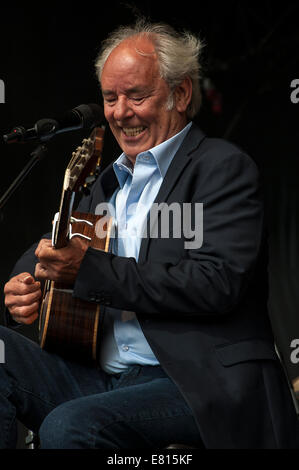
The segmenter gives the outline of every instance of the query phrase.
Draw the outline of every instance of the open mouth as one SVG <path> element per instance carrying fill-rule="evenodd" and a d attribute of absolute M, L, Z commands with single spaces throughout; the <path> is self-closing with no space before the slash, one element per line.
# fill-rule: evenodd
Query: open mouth
<path fill-rule="evenodd" d="M 129 137 L 133 137 L 137 136 L 142 133 L 145 129 L 145 127 L 141 126 L 138 127 L 124 128 L 122 128 L 122 129 L 126 136 Z"/>

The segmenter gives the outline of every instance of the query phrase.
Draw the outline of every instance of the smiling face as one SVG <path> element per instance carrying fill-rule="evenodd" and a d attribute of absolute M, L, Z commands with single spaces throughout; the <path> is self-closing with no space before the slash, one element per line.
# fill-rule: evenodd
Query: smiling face
<path fill-rule="evenodd" d="M 169 85 L 160 77 L 158 62 L 153 45 L 148 39 L 140 37 L 136 40 L 127 40 L 123 42 L 111 52 L 104 66 L 101 78 L 101 85 L 104 102 L 104 108 L 105 116 L 116 139 L 121 148 L 134 164 L 137 155 L 142 152 L 154 147 L 168 139 L 180 131 L 187 123 L 186 110 L 190 100 L 192 86 L 188 77 L 174 92 L 174 106 L 172 110 L 167 110 L 167 101 L 170 94 Z"/>

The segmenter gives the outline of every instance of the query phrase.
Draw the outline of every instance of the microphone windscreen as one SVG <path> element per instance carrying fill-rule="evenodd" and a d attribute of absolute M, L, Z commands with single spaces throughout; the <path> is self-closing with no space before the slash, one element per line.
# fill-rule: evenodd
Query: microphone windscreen
<path fill-rule="evenodd" d="M 84 128 L 88 128 L 100 125 L 102 124 L 105 118 L 104 117 L 104 113 L 103 109 L 100 105 L 93 103 L 89 103 L 91 104 L 84 104 L 77 107 L 73 109 L 73 111 L 79 113 L 80 116 L 82 121 L 82 127 Z"/>

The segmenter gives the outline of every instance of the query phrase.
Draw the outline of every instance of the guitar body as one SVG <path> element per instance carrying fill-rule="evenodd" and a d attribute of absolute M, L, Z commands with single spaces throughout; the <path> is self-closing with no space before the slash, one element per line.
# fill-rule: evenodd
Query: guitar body
<path fill-rule="evenodd" d="M 46 281 L 40 312 L 40 321 L 39 326 L 41 347 L 47 351 L 56 353 L 62 356 L 85 362 L 96 361 L 97 357 L 97 340 L 100 322 L 100 305 L 89 302 L 73 297 L 73 286 L 63 284 L 52 281 Z M 72 231 L 87 236 L 91 238 L 90 246 L 96 249 L 100 249 L 108 252 L 111 226 L 111 219 L 106 217 L 89 214 L 75 212 L 71 215 L 77 219 L 83 219 L 92 223 L 93 227 L 81 222 L 76 222 L 72 224 Z"/>

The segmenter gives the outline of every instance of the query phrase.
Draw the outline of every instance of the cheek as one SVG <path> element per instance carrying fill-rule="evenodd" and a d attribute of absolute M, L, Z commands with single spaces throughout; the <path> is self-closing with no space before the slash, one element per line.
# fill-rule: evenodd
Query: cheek
<path fill-rule="evenodd" d="M 112 119 L 112 110 L 111 110 L 106 106 L 104 104 L 104 115 L 107 121 L 110 122 Z"/>

